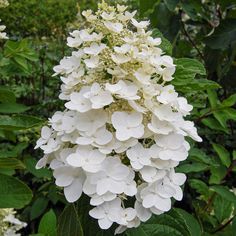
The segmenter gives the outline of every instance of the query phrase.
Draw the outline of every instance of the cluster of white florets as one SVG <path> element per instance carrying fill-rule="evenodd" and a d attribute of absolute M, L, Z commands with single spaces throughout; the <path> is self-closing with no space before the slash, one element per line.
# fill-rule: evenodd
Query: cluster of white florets
<path fill-rule="evenodd" d="M 23 228 L 26 227 L 27 224 L 23 222 L 16 218 L 14 209 L 8 208 L 4 209 L 0 209 L 0 235 L 3 236 L 18 236 L 22 235 L 16 232 Z"/>
<path fill-rule="evenodd" d="M 65 101 L 65 111 L 55 113 L 49 121 L 49 125 L 42 128 L 41 136 L 36 145 L 44 151 L 45 155 L 37 164 L 38 169 L 48 164 L 53 171 L 57 186 L 63 187 L 66 199 L 70 202 L 74 202 L 78 200 L 83 192 L 91 198 L 90 204 L 95 207 L 88 214 L 97 219 L 101 229 L 108 229 L 114 223 L 119 224 L 116 233 L 121 233 L 127 228 L 137 227 L 140 223 L 148 220 L 152 214 L 161 214 L 171 209 L 171 198 L 181 201 L 183 193 L 180 187 L 186 180 L 186 176 L 181 173 L 175 173 L 174 167 L 188 157 L 189 144 L 185 141 L 185 137 L 189 136 L 197 141 L 201 141 L 192 122 L 183 120 L 185 116 L 189 114 L 192 108 L 184 97 L 180 97 L 171 84 L 175 70 L 172 57 L 168 56 L 158 47 L 161 43 L 161 38 L 152 38 L 152 31 L 147 31 L 148 21 L 137 22 L 134 18 L 136 12 L 128 12 L 125 6 L 112 7 L 103 2 L 95 14 L 90 10 L 82 12 L 87 21 L 87 28 L 73 31 L 67 39 L 67 45 L 74 49 L 72 55 L 61 60 L 60 64 L 54 68 L 55 74 L 61 76 L 62 83 L 60 99 Z M 134 205 L 129 207 L 133 199 Z"/>
<path fill-rule="evenodd" d="M 7 35 L 4 31 L 6 27 L 5 25 L 0 25 L 0 39 L 8 39 Z M 10 3 L 6 0 L 0 0 L 0 8 L 4 8 L 8 6 L 9 4 Z M 1 23 L 1 18 L 0 21 Z"/>

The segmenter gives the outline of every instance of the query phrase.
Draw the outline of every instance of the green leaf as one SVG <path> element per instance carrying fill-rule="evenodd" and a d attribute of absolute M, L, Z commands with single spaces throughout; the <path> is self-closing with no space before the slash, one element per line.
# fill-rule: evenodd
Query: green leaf
<path fill-rule="evenodd" d="M 229 219 L 233 211 L 233 208 L 234 204 L 223 197 L 218 195 L 214 198 L 213 207 L 214 205 L 214 213 L 216 217 L 220 223 L 224 221 L 222 220 Z"/>
<path fill-rule="evenodd" d="M 175 208 L 176 209 L 173 209 L 169 212 L 152 218 L 148 221 L 146 223 L 142 223 L 139 227 L 135 229 L 131 229 L 126 232 L 127 236 L 173 236 L 171 235 L 178 236 L 201 236 L 201 230 L 199 225 L 195 218 L 191 215 L 183 210 Z"/>
<path fill-rule="evenodd" d="M 14 59 L 15 62 L 19 65 L 26 71 L 30 70 L 29 69 L 27 61 L 24 57 L 19 56 L 15 56 Z"/>
<path fill-rule="evenodd" d="M 176 69 L 176 71 L 174 75 L 174 79 L 172 82 L 176 89 L 176 90 L 184 93 L 188 92 L 192 92 L 201 90 L 205 90 L 211 87 L 219 87 L 219 85 L 215 82 L 204 79 L 194 79 L 197 74 L 202 76 L 206 76 L 206 71 L 204 65 L 197 60 L 193 59 L 185 58 L 175 59 Z"/>
<path fill-rule="evenodd" d="M 14 103 L 16 100 L 15 94 L 9 89 L 6 87 L 0 86 L 0 102 L 5 103 Z"/>
<path fill-rule="evenodd" d="M 160 46 L 159 46 L 166 54 L 171 55 L 172 55 L 172 51 L 173 49 L 172 45 L 163 35 L 156 27 L 153 31 L 153 35 L 151 35 L 155 38 L 161 38 L 162 42 Z"/>
<path fill-rule="evenodd" d="M 0 158 L 0 167 L 4 169 L 24 169 L 25 167 L 25 166 L 20 160 L 13 158 Z"/>
<path fill-rule="evenodd" d="M 204 196 L 205 196 L 209 197 L 210 195 L 209 187 L 202 181 L 197 179 L 191 179 L 190 178 L 189 183 L 191 187 L 191 188 L 195 189 L 198 193 Z"/>
<path fill-rule="evenodd" d="M 80 222 L 75 208 L 73 204 L 69 204 L 64 210 L 59 218 L 57 236 L 73 235 L 74 236 L 83 236 L 83 230 Z"/>
<path fill-rule="evenodd" d="M 139 0 L 139 5 L 140 15 L 143 16 L 148 12 L 149 12 L 149 14 L 153 11 L 155 4 L 159 1 L 157 0 Z"/>
<path fill-rule="evenodd" d="M 12 116 L 0 115 L 0 127 L 1 129 L 12 130 L 18 130 L 31 128 L 38 125 L 42 124 L 43 120 L 36 117 L 25 115 L 14 115 Z"/>
<path fill-rule="evenodd" d="M 56 231 L 57 223 L 56 215 L 52 209 L 46 213 L 42 218 L 40 222 L 38 232 L 44 235 L 45 236 L 56 236 L 57 229 Z"/>
<path fill-rule="evenodd" d="M 195 163 L 195 162 L 191 164 L 183 164 L 177 167 L 177 171 L 180 172 L 186 173 L 197 172 L 201 172 L 205 171 L 209 169 L 209 166 L 205 164 L 201 163 Z"/>
<path fill-rule="evenodd" d="M 26 111 L 30 109 L 30 108 L 22 104 L 12 103 L 4 103 L 0 104 L 0 113 L 5 113 L 9 114 L 16 113 L 21 113 Z"/>
<path fill-rule="evenodd" d="M 209 181 L 210 184 L 220 184 L 222 180 L 225 176 L 227 172 L 227 168 L 225 166 L 221 165 L 217 167 L 212 166 L 210 170 L 211 171 L 211 175 Z"/>
<path fill-rule="evenodd" d="M 213 186 L 211 186 L 210 189 L 214 191 L 219 194 L 219 195 L 225 199 L 227 199 L 229 201 L 234 203 L 235 205 L 236 203 L 236 195 L 228 189 L 228 187 L 217 185 Z"/>
<path fill-rule="evenodd" d="M 196 148 L 191 148 L 189 154 L 189 160 L 192 161 L 196 161 L 200 162 L 213 166 L 217 165 L 218 167 L 218 164 L 215 159 L 207 155 L 203 150 Z"/>
<path fill-rule="evenodd" d="M 222 106 L 230 107 L 234 105 L 236 102 L 236 94 L 234 94 L 232 95 L 226 99 L 222 102 Z"/>
<path fill-rule="evenodd" d="M 176 210 L 179 214 L 183 220 L 183 221 L 187 227 L 190 233 L 189 235 L 194 236 L 200 236 L 202 235 L 200 226 L 198 222 L 193 216 L 182 209 L 176 209 Z"/>
<path fill-rule="evenodd" d="M 220 105 L 220 103 L 218 99 L 218 97 L 216 91 L 217 90 L 207 89 L 208 99 L 212 108 L 214 108 L 219 105 Z"/>
<path fill-rule="evenodd" d="M 236 150 L 233 150 L 233 160 L 236 160 Z"/>
<path fill-rule="evenodd" d="M 38 178 L 45 178 L 43 179 L 48 178 L 49 180 L 52 176 L 52 172 L 48 169 L 47 168 L 37 169 L 35 167 L 37 163 L 37 161 L 33 158 L 28 158 L 25 160 L 25 164 L 28 171 L 32 174 Z"/>
<path fill-rule="evenodd" d="M 216 119 L 212 117 L 208 117 L 208 118 L 201 119 L 203 120 L 201 122 L 206 126 L 215 131 L 221 131 L 227 133 L 229 133 L 229 130 L 227 128 L 223 128 L 220 123 Z"/>
<path fill-rule="evenodd" d="M 210 48 L 215 49 L 219 49 L 224 50 L 236 41 L 236 19 L 228 19 L 221 21 L 220 25 L 216 29 L 214 33 L 209 37 L 205 40 L 206 43 Z"/>
<path fill-rule="evenodd" d="M 27 143 L 19 143 L 12 148 L 13 149 L 8 150 L 4 150 L 4 152 L 0 152 L 0 158 L 5 158 L 12 157 L 16 158 L 22 153 L 24 149 L 28 147 L 29 144 Z"/>
<path fill-rule="evenodd" d="M 189 78 L 193 79 L 196 75 L 197 74 L 202 75 L 206 75 L 206 71 L 204 65 L 199 61 L 195 59 L 185 58 L 178 58 L 180 59 L 176 59 L 175 61 L 177 68 L 176 67 L 176 72 L 175 76 L 177 77 L 181 77 L 183 79 L 189 79 Z"/>
<path fill-rule="evenodd" d="M 215 150 L 219 157 L 223 165 L 226 165 L 224 166 L 229 167 L 231 163 L 230 154 L 223 146 L 219 144 L 215 144 L 213 143 L 212 145 L 214 150 Z"/>
<path fill-rule="evenodd" d="M 48 205 L 48 199 L 44 197 L 40 197 L 38 198 L 34 201 L 30 211 L 30 220 L 33 220 L 39 217 L 46 209 Z"/>
<path fill-rule="evenodd" d="M 167 7 L 170 11 L 174 11 L 180 1 L 181 0 L 164 0 L 165 3 Z"/>
<path fill-rule="evenodd" d="M 0 208 L 14 208 L 18 209 L 22 208 L 30 202 L 32 198 L 32 193 L 28 186 L 24 184 L 24 183 L 13 177 L 1 174 L 0 175 Z"/>

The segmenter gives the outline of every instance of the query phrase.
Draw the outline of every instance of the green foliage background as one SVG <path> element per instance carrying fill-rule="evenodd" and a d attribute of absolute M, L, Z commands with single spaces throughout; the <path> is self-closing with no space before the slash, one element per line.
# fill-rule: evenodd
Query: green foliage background
<path fill-rule="evenodd" d="M 195 122 L 204 141 L 199 144 L 191 142 L 190 157 L 178 167 L 178 171 L 186 173 L 189 177 L 184 187 L 184 199 L 180 202 L 173 202 L 174 208 L 169 212 L 160 216 L 156 216 L 136 229 L 129 230 L 122 235 L 129 236 L 207 236 L 211 235 L 224 236 L 236 236 L 236 141 L 235 137 L 236 129 L 236 14 L 236 0 L 129 0 L 125 1 L 109 1 L 117 3 L 127 2 L 131 9 L 137 9 L 140 19 L 150 19 L 154 34 L 163 38 L 162 49 L 174 57 L 177 67 L 174 84 L 178 92 L 184 95 L 195 108 L 190 118 Z M 57 100 L 60 84 L 58 78 L 52 77 L 52 69 L 68 51 L 65 41 L 69 30 L 84 25 L 79 10 L 90 8 L 95 9 L 98 1 L 72 0 L 11 0 L 8 8 L 0 9 L 0 17 L 6 26 L 10 40 L 0 42 L 0 208 L 12 207 L 18 209 L 19 218 L 29 224 L 22 232 L 22 235 L 53 236 L 59 235 L 68 236 L 106 236 L 113 235 L 114 229 L 107 231 L 99 230 L 97 223 L 88 216 L 89 207 L 88 200 L 83 196 L 75 205 L 69 205 L 65 200 L 60 188 L 56 187 L 50 169 L 35 170 L 35 165 L 42 153 L 33 149 L 40 132 L 40 128 L 49 116 L 63 105 Z"/>

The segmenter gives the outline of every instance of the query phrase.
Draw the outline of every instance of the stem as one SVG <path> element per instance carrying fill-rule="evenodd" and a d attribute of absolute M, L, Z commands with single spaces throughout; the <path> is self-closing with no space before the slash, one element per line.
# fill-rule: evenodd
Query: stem
<path fill-rule="evenodd" d="M 189 41 L 196 50 L 198 53 L 198 54 L 203 61 L 205 61 L 204 56 L 200 50 L 197 46 L 196 44 L 192 39 L 187 31 L 183 22 L 182 20 L 181 23 L 184 33 L 188 39 Z"/>
<path fill-rule="evenodd" d="M 221 231 L 223 229 L 231 223 L 234 219 L 236 215 L 235 215 L 230 219 L 226 222 L 226 223 L 222 225 L 214 231 L 212 232 L 215 233 Z"/>

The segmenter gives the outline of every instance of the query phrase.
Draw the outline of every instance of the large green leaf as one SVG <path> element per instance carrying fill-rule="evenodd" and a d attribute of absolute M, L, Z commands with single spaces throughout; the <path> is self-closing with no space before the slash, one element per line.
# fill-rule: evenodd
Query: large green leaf
<path fill-rule="evenodd" d="M 16 115 L 10 116 L 4 115 L 0 115 L 0 127 L 1 129 L 14 130 L 18 130 L 31 128 L 38 125 L 42 124 L 43 120 L 33 116 L 23 115 Z"/>
<path fill-rule="evenodd" d="M 4 169 L 24 169 L 25 167 L 25 166 L 20 160 L 13 158 L 0 158 L 0 167 Z"/>
<path fill-rule="evenodd" d="M 202 119 L 202 121 L 201 122 L 206 126 L 215 131 L 223 131 L 221 132 L 229 133 L 229 130 L 226 128 L 222 127 L 220 123 L 213 117 L 210 117 Z"/>
<path fill-rule="evenodd" d="M 221 196 L 229 201 L 234 203 L 235 205 L 236 203 L 236 195 L 228 189 L 229 188 L 224 186 L 218 185 L 214 185 L 216 186 L 212 186 L 209 188 L 213 190 Z"/>
<path fill-rule="evenodd" d="M 206 39 L 205 41 L 208 46 L 213 49 L 225 49 L 236 41 L 236 19 L 227 19 L 223 21 L 222 21 L 219 26 L 211 36 L 207 38 Z"/>
<path fill-rule="evenodd" d="M 48 205 L 48 199 L 44 197 L 38 197 L 33 203 L 33 204 L 30 211 L 30 220 L 33 220 L 37 218 L 41 215 L 43 214 L 46 209 Z"/>
<path fill-rule="evenodd" d="M 230 153 L 221 145 L 219 144 L 215 144 L 213 143 L 212 145 L 214 150 L 215 150 L 219 157 L 223 165 L 226 165 L 224 166 L 229 167 L 231 163 L 230 157 Z"/>
<path fill-rule="evenodd" d="M 22 104 L 12 103 L 4 103 L 0 104 L 0 113 L 4 113 L 8 114 L 15 113 L 19 113 L 24 112 L 30 109 L 30 108 Z"/>
<path fill-rule="evenodd" d="M 30 202 L 32 198 L 32 193 L 28 186 L 14 177 L 1 174 L 0 175 L 0 208 L 14 208 L 18 209 L 22 208 Z"/>
<path fill-rule="evenodd" d="M 132 229 L 127 231 L 127 236 L 182 236 L 201 236 L 201 230 L 199 225 L 195 218 L 191 215 L 183 210 L 175 208 L 170 211 L 170 212 L 154 217 L 146 223 L 142 223 L 137 229 Z"/>
<path fill-rule="evenodd" d="M 39 233 L 44 235 L 45 236 L 56 236 L 57 234 L 56 235 L 57 230 L 56 230 L 57 225 L 57 221 L 56 216 L 53 210 L 52 209 L 46 213 L 42 218 L 40 222 L 38 231 Z"/>
<path fill-rule="evenodd" d="M 6 87 L 0 86 L 0 102 L 5 103 L 14 103 L 16 100 L 16 98 L 14 94 L 11 90 Z"/>
<path fill-rule="evenodd" d="M 229 201 L 223 197 L 219 195 L 217 195 L 214 199 L 213 205 L 214 207 L 214 213 L 216 216 L 216 217 L 220 223 L 224 221 L 222 220 L 229 219 L 233 211 L 233 203 Z"/>
<path fill-rule="evenodd" d="M 75 208 L 73 204 L 71 204 L 66 207 L 59 218 L 58 227 L 58 231 L 57 236 L 73 235 L 74 236 L 83 236 L 83 230 L 80 223 L 78 215 Z"/>
<path fill-rule="evenodd" d="M 197 172 L 201 172 L 205 171 L 209 169 L 209 166 L 203 163 L 197 163 L 195 162 L 191 164 L 183 164 L 178 167 L 177 166 L 177 171 L 180 172 L 186 173 Z"/>
<path fill-rule="evenodd" d="M 218 84 L 213 81 L 212 81 L 205 79 L 195 79 L 195 78 L 197 74 L 202 76 L 206 76 L 206 71 L 203 64 L 198 61 L 198 60 L 186 58 L 175 59 L 176 69 L 176 71 L 174 75 L 174 79 L 172 82 L 175 87 L 177 91 L 184 92 L 192 92 L 202 90 L 200 91 L 205 90 L 211 88 L 216 88 L 220 87 Z"/>

